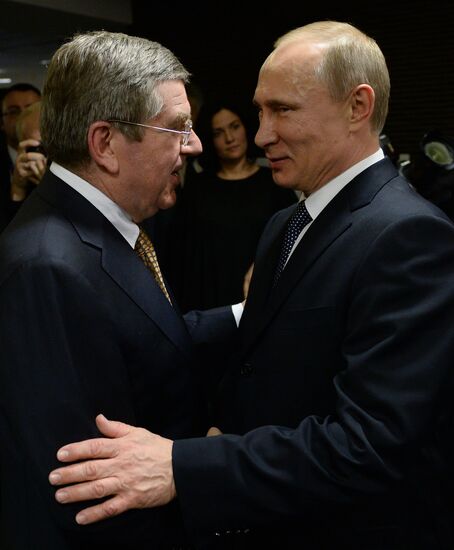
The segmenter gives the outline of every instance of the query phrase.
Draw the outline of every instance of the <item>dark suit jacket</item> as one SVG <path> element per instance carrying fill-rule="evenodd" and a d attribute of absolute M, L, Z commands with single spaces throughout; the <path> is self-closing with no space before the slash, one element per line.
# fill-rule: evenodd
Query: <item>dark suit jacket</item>
<path fill-rule="evenodd" d="M 409 188 L 387 158 L 358 175 L 327 206 L 315 220 L 290 259 L 275 289 L 271 287 L 285 224 L 293 209 L 282 210 L 269 223 L 259 244 L 249 296 L 240 326 L 242 349 L 224 381 L 220 398 L 221 426 L 225 433 L 245 434 L 177 442 L 174 447 L 174 474 L 186 524 L 200 541 L 218 531 L 217 540 L 227 540 L 246 530 L 245 545 L 272 548 L 429 549 L 451 548 L 452 474 L 454 340 L 451 327 L 454 319 L 454 227 L 444 214 Z"/>
<path fill-rule="evenodd" d="M 0 134 L 0 232 L 3 230 L 12 218 L 16 211 L 16 205 L 11 201 L 10 194 L 10 182 L 13 166 L 8 151 L 6 142 L 4 136 Z"/>
<path fill-rule="evenodd" d="M 0 234 L 3 230 L 13 218 L 21 206 L 24 201 L 13 201 L 11 198 L 11 178 L 14 168 L 8 151 L 6 142 L 4 137 L 0 135 Z M 26 190 L 26 197 L 35 189 L 35 184 L 29 181 Z"/>
<path fill-rule="evenodd" d="M 146 428 L 172 439 L 203 434 L 206 427 L 192 342 L 187 327 L 176 306 L 171 307 L 143 263 L 120 234 L 100 212 L 78 193 L 49 173 L 0 238 L 0 447 L 3 500 L 2 547 L 12 550 L 53 550 L 97 548 L 160 548 L 183 541 L 177 503 L 157 510 L 134 511 L 91 527 L 77 527 L 73 515 L 83 506 L 59 505 L 54 499 L 55 490 L 47 481 L 49 471 L 57 466 L 56 451 L 62 444 L 98 435 L 94 422 L 95 415 L 102 412 L 108 417 Z M 209 314 L 210 331 L 224 327 L 227 334 L 236 328 L 231 311 L 222 310 Z M 193 315 L 190 320 L 190 328 L 202 342 L 205 332 L 203 315 Z"/>

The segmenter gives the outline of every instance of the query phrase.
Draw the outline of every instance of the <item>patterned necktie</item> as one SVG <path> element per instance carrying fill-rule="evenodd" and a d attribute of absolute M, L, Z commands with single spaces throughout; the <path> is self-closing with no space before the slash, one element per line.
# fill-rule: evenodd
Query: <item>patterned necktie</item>
<path fill-rule="evenodd" d="M 169 302 L 171 303 L 170 297 L 166 288 L 157 258 L 156 252 L 152 243 L 148 236 L 142 228 L 140 228 L 139 235 L 135 245 L 135 250 L 142 260 L 152 273 L 156 281 Z"/>
<path fill-rule="evenodd" d="M 303 229 L 312 219 L 306 208 L 304 200 L 299 202 L 294 212 L 288 220 L 279 258 L 274 278 L 274 284 L 276 284 L 285 266 L 290 253 L 295 242 Z"/>

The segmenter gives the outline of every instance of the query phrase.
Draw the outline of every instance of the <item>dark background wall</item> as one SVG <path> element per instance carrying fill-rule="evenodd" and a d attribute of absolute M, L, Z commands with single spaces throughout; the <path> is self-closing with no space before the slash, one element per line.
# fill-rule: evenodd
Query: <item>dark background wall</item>
<path fill-rule="evenodd" d="M 100 8 L 87 11 L 88 1 L 29 0 L 25 2 L 0 0 L 0 74 L 22 65 L 22 80 L 31 81 L 40 87 L 45 73 L 45 65 L 39 65 L 40 59 L 49 59 L 57 47 L 75 32 L 102 28 L 145 36 L 161 42 L 175 52 L 189 69 L 206 96 L 233 95 L 250 106 L 260 66 L 272 48 L 273 42 L 286 31 L 314 20 L 331 19 L 349 21 L 376 39 L 386 56 L 392 81 L 390 110 L 385 132 L 399 153 L 415 153 L 424 134 L 430 130 L 437 130 L 454 137 L 454 0 L 376 0 L 372 2 L 351 0 L 329 9 L 319 2 L 300 1 L 296 7 L 290 7 L 288 2 L 276 2 L 269 8 L 257 3 L 236 2 L 212 3 L 208 8 L 195 2 L 159 3 L 148 0 L 97 0 L 94 4 Z M 115 7 L 124 11 L 122 20 L 117 22 Z M 71 4 L 72 13 L 63 10 Z M 245 14 L 246 9 L 254 15 Z"/>
<path fill-rule="evenodd" d="M 330 9 L 301 1 L 298 8 L 290 8 L 287 3 L 274 3 L 271 9 L 248 5 L 248 9 L 257 12 L 252 16 L 244 15 L 245 4 L 222 3 L 216 8 L 203 9 L 189 4 L 158 8 L 152 3 L 132 0 L 133 18 L 132 32 L 161 42 L 175 52 L 189 70 L 207 97 L 213 94 L 236 94 L 239 100 L 252 98 L 259 68 L 271 49 L 274 40 L 286 31 L 312 21 L 324 19 L 336 19 L 350 22 L 376 39 L 387 59 L 392 83 L 390 109 L 387 125 L 384 130 L 399 153 L 414 154 L 424 133 L 436 129 L 454 137 L 454 1 L 405 1 L 347 2 L 344 6 Z"/>

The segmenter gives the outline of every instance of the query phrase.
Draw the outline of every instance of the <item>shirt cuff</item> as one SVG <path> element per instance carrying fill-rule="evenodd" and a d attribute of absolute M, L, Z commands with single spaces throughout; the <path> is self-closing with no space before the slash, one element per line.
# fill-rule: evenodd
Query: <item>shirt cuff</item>
<path fill-rule="evenodd" d="M 233 315 L 234 315 L 235 321 L 238 327 L 240 322 L 244 308 L 242 303 L 239 303 L 231 306 Z"/>

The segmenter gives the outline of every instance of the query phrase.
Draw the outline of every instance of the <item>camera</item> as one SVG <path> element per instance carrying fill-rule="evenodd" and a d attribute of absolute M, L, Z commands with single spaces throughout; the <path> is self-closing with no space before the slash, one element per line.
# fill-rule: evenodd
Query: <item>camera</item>
<path fill-rule="evenodd" d="M 37 146 L 27 146 L 25 150 L 27 152 L 35 152 L 43 154 L 45 156 L 47 156 L 44 148 L 41 144 Z"/>

